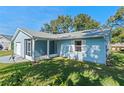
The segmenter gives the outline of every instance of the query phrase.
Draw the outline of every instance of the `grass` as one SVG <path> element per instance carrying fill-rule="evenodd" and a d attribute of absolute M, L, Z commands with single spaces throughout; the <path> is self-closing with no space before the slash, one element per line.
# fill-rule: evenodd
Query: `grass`
<path fill-rule="evenodd" d="M 0 56 L 4 56 L 11 55 L 12 51 L 10 50 L 5 50 L 1 51 L 0 49 Z"/>
<path fill-rule="evenodd" d="M 38 63 L 33 65 L 29 62 L 20 63 L 12 64 L 0 64 L 0 85 L 4 86 L 6 85 L 10 86 L 11 85 L 16 86 L 20 86 L 24 85 L 29 86 L 35 85 L 36 86 L 49 86 L 47 85 L 53 86 L 57 85 L 62 86 L 92 86 L 105 86 L 109 85 L 114 86 L 119 86 L 119 85 L 123 86 L 124 84 L 124 54 L 119 53 L 115 53 L 111 55 L 111 60 L 112 66 L 107 66 L 93 63 L 83 62 L 72 60 L 64 58 L 55 58 L 48 60 L 43 60 Z"/>

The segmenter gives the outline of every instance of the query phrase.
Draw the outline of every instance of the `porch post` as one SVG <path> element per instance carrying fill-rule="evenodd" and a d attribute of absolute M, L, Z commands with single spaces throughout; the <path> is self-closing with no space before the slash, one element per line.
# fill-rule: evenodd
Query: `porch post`
<path fill-rule="evenodd" d="M 49 58 L 49 40 L 47 40 L 47 58 Z"/>
<path fill-rule="evenodd" d="M 35 61 L 35 41 L 36 40 L 32 39 L 32 60 Z"/>

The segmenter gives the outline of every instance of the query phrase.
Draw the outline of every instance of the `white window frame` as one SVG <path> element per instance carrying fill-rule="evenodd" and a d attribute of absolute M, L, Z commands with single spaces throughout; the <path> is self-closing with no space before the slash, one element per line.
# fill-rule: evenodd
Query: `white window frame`
<path fill-rule="evenodd" d="M 84 51 L 83 47 L 85 46 L 86 48 L 86 40 L 79 39 L 77 40 L 72 41 L 74 42 L 74 51 L 77 52 L 83 52 Z M 81 51 L 76 51 L 75 48 L 75 41 L 81 41 Z"/>
<path fill-rule="evenodd" d="M 82 52 L 82 40 L 78 39 L 80 40 L 74 40 L 74 51 L 78 52 Z M 75 42 L 77 41 L 81 41 L 81 51 L 77 51 L 76 49 L 76 45 Z"/>
<path fill-rule="evenodd" d="M 26 39 L 26 55 L 28 56 L 32 56 L 32 44 L 31 46 L 32 42 L 31 39 Z M 27 49 L 29 49 L 28 46 L 29 42 L 30 44 L 30 50 Z"/>
<path fill-rule="evenodd" d="M 82 40 L 82 52 L 86 51 L 84 49 L 85 46 L 86 48 L 86 40 Z"/>

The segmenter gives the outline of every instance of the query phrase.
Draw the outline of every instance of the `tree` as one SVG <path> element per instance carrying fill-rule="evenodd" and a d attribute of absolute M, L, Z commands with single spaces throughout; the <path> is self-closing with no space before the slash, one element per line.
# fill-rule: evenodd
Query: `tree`
<path fill-rule="evenodd" d="M 110 17 L 107 22 L 107 25 L 113 29 L 117 27 L 124 27 L 124 7 L 120 7 L 122 8 L 119 8 L 115 14 L 116 15 L 110 16 Z"/>
<path fill-rule="evenodd" d="M 117 11 L 113 16 L 109 16 L 111 17 L 107 20 L 107 22 L 106 26 L 110 28 L 111 28 L 112 32 L 112 43 L 120 43 L 124 41 L 123 38 L 124 40 L 124 7 L 120 7 Z"/>
<path fill-rule="evenodd" d="M 58 16 L 57 22 L 58 24 L 58 28 L 59 32 L 66 33 L 70 31 L 72 27 L 73 22 L 70 16 Z"/>
<path fill-rule="evenodd" d="M 87 29 L 91 29 L 98 28 L 100 24 L 94 20 L 89 16 L 85 14 L 80 14 L 75 17 L 74 18 L 74 27 L 75 31 L 86 30 Z"/>
<path fill-rule="evenodd" d="M 120 43 L 124 42 L 124 28 L 120 27 L 113 29 L 112 32 L 112 43 Z"/>
<path fill-rule="evenodd" d="M 121 41 L 122 40 L 118 37 L 115 37 L 111 39 L 111 43 L 120 43 Z"/>
<path fill-rule="evenodd" d="M 122 33 L 124 30 L 124 28 L 118 27 L 119 28 L 115 28 L 112 32 L 112 37 L 118 37 L 121 33 L 122 35 Z"/>
<path fill-rule="evenodd" d="M 58 24 L 56 20 L 52 20 L 50 23 L 52 32 L 54 33 L 58 33 Z"/>
<path fill-rule="evenodd" d="M 73 21 L 72 23 L 72 20 L 70 16 L 57 16 L 59 17 L 55 20 L 52 20 L 50 23 L 50 24 L 51 25 L 53 32 L 57 33 L 55 32 L 61 33 L 65 33 L 70 32 L 72 25 Z"/>
<path fill-rule="evenodd" d="M 41 27 L 42 31 L 46 31 L 45 32 L 49 31 L 53 33 L 66 33 L 71 31 L 73 22 L 71 17 L 69 16 L 58 16 L 58 18 L 54 20 L 51 20 L 49 24 L 45 24 L 43 25 L 45 26 Z"/>
<path fill-rule="evenodd" d="M 72 19 L 70 16 L 65 16 L 61 15 L 63 16 L 58 16 L 58 18 L 54 20 L 51 20 L 49 24 L 45 24 L 42 28 L 41 26 L 41 30 L 47 32 L 49 31 L 53 33 L 66 33 L 74 31 L 77 31 L 89 29 L 93 29 L 98 28 L 100 24 L 96 21 L 94 20 L 89 16 L 85 14 L 80 14 L 76 16 Z"/>
<path fill-rule="evenodd" d="M 44 32 L 51 33 L 51 29 L 52 30 L 50 25 L 48 24 L 44 24 L 44 26 L 40 28 L 42 29 L 39 31 Z"/>

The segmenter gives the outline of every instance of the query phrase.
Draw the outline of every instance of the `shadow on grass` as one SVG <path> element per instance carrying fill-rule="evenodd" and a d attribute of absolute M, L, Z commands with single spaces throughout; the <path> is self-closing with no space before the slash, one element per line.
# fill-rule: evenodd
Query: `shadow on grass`
<path fill-rule="evenodd" d="M 96 63 L 86 63 L 73 60 L 65 59 L 60 59 L 54 60 L 56 59 L 51 59 L 49 60 L 45 60 L 41 61 L 37 64 L 33 65 L 32 66 L 30 62 L 24 63 L 14 64 L 9 66 L 2 69 L 0 69 L 0 74 L 6 75 L 8 75 L 3 78 L 2 77 L 1 85 L 46 85 L 58 85 L 65 86 L 63 85 L 74 86 L 90 86 L 107 85 L 107 84 L 105 83 L 109 81 L 110 82 L 109 86 L 110 84 L 111 86 L 111 81 L 113 85 L 124 85 L 123 83 L 124 81 L 124 73 L 123 75 L 124 70 L 120 70 L 114 67 L 108 67 L 104 65 L 94 64 Z M 107 79 L 108 78 L 110 79 Z"/>

